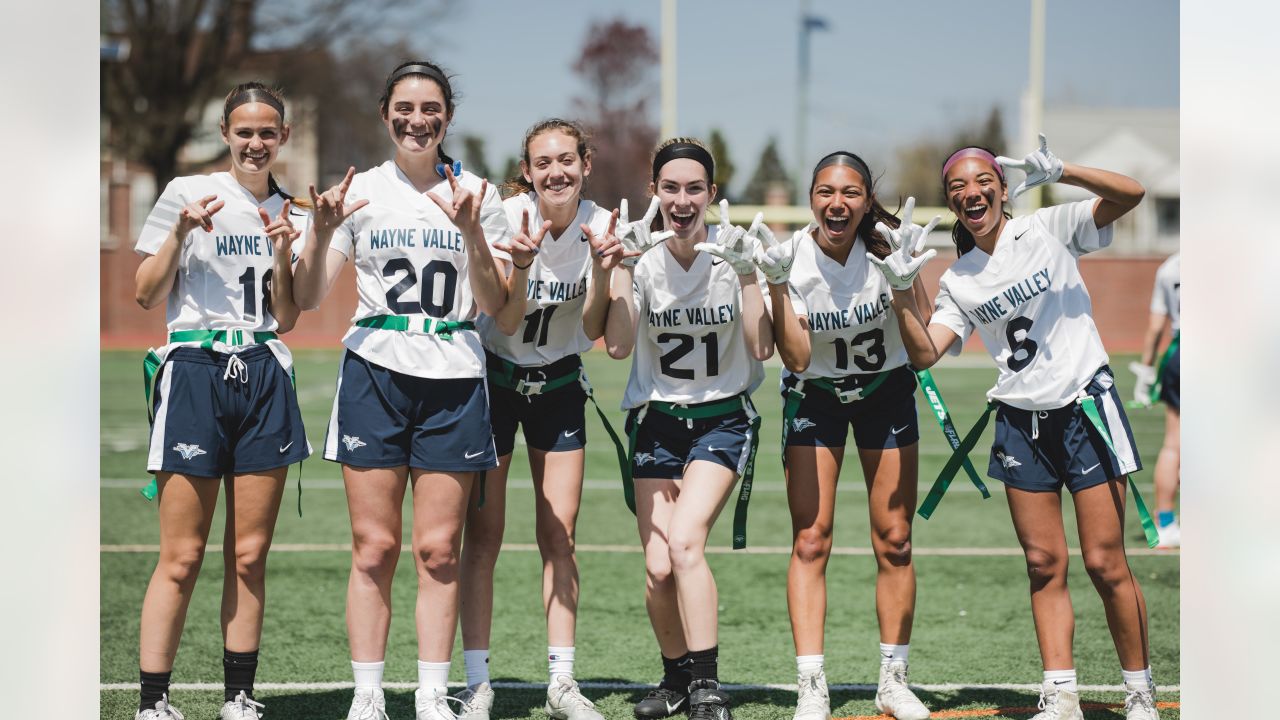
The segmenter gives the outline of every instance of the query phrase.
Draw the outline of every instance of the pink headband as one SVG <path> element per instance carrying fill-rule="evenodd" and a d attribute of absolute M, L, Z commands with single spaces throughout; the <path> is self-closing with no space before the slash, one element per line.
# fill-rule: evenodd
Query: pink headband
<path fill-rule="evenodd" d="M 945 185 L 947 174 L 952 167 L 961 160 L 969 158 L 975 158 L 983 160 L 991 165 L 1002 182 L 1005 182 L 1003 170 L 993 154 L 981 147 L 966 147 L 958 150 L 951 155 L 943 165 L 942 174 L 942 179 Z"/>

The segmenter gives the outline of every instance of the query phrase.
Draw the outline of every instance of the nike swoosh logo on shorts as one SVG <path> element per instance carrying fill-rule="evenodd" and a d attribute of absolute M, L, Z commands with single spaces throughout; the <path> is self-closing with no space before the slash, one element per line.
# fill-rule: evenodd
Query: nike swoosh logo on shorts
<path fill-rule="evenodd" d="M 1086 469 L 1082 469 L 1082 474 L 1087 474 L 1098 467 L 1099 467 L 1100 463 L 1100 462 Z"/>
<path fill-rule="evenodd" d="M 484 452 L 483 450 L 472 453 L 464 453 L 464 459 L 473 459 L 483 454 Z"/>
<path fill-rule="evenodd" d="M 567 431 L 563 431 L 564 438 L 570 438 L 577 434 L 581 429 L 576 429 L 571 432 Z"/>
<path fill-rule="evenodd" d="M 279 452 L 283 454 L 284 453 L 290 448 L 294 441 L 290 441 L 289 443 L 279 448 Z"/>
<path fill-rule="evenodd" d="M 896 428 L 896 429 L 891 426 L 891 434 L 896 435 L 908 428 L 910 426 L 904 426 L 900 428 Z"/>

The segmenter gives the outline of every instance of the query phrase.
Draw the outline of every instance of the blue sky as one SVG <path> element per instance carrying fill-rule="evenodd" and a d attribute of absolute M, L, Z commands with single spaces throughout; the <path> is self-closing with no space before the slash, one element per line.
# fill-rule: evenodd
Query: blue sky
<path fill-rule="evenodd" d="M 1027 83 L 1029 1 L 987 2 L 810 0 L 809 13 L 826 19 L 829 30 L 812 34 L 808 164 L 837 147 L 858 152 L 880 169 L 892 160 L 895 147 L 981 119 L 994 104 L 1002 110 L 1007 134 L 1017 132 L 1019 99 Z M 494 1 L 462 4 L 432 35 L 440 41 L 420 49 L 456 74 L 464 96 L 452 131 L 484 136 L 491 166 L 516 153 L 525 128 L 543 117 L 572 113 L 572 98 L 586 90 L 571 68 L 592 21 L 619 17 L 648 26 L 656 39 L 660 29 L 659 0 L 563 0 L 548 2 Z M 741 188 L 769 137 L 778 137 L 786 165 L 793 167 L 799 3 L 756 0 L 738 2 L 681 0 L 678 5 L 678 126 L 680 134 L 704 136 L 715 126 L 725 133 L 738 172 L 733 185 Z M 1179 5 L 1168 0 L 1048 0 L 1046 30 L 1046 103 L 1052 105 L 1177 107 L 1179 102 Z M 655 63 L 653 108 L 656 124 L 658 68 Z"/>

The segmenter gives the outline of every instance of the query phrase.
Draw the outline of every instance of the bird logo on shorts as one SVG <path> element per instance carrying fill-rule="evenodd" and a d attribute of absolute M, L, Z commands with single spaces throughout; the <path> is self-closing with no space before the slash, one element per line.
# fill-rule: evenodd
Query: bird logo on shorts
<path fill-rule="evenodd" d="M 1005 468 L 1017 467 L 1022 465 L 1013 455 L 1007 455 L 1002 452 L 998 452 L 995 454 Z"/>
<path fill-rule="evenodd" d="M 352 436 L 344 434 L 342 440 L 349 452 L 353 452 L 360 447 L 366 446 L 366 443 L 360 440 L 359 436 Z"/>
<path fill-rule="evenodd" d="M 637 466 L 646 464 L 647 463 L 656 463 L 656 459 L 652 454 L 645 452 L 640 452 L 635 454 L 634 458 L 634 462 Z"/>
<path fill-rule="evenodd" d="M 817 425 L 808 418 L 794 418 L 792 421 L 792 430 L 796 433 Z"/>
<path fill-rule="evenodd" d="M 198 444 L 177 443 L 172 449 L 180 453 L 184 460 L 190 460 L 196 456 L 200 455 L 207 454 L 206 450 L 201 449 Z"/>

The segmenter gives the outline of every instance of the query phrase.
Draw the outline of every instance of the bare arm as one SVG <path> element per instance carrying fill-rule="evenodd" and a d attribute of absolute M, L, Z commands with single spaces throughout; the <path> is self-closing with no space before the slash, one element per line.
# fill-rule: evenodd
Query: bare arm
<path fill-rule="evenodd" d="M 488 185 L 487 180 L 482 181 L 479 193 L 473 193 L 460 185 L 450 166 L 446 166 L 446 178 L 452 191 L 452 202 L 446 202 L 433 192 L 426 192 L 426 196 L 436 203 L 451 221 L 462 233 L 468 261 L 468 280 L 478 308 L 483 313 L 496 317 L 506 303 L 508 294 L 507 281 L 495 260 L 486 239 L 480 217 Z"/>
<path fill-rule="evenodd" d="M 225 204 L 213 194 L 185 206 L 181 211 L 170 233 L 156 253 L 143 260 L 135 276 L 137 302 L 145 309 L 151 309 L 160 304 L 171 291 L 178 267 L 183 243 L 190 232 L 199 227 L 210 233 L 213 229 L 212 218 Z"/>
<path fill-rule="evenodd" d="M 911 363 L 918 369 L 927 369 L 937 363 L 959 337 L 951 329 L 939 324 L 931 324 L 926 321 L 915 300 L 915 288 L 908 290 L 894 290 L 892 305 L 898 320 L 900 332 Z"/>
<path fill-rule="evenodd" d="M 1145 194 L 1145 189 L 1139 182 L 1127 176 L 1113 172 L 1064 162 L 1062 176 L 1060 182 L 1083 188 L 1099 196 L 1093 211 L 1095 225 L 1099 228 L 1107 226 L 1137 206 Z"/>
<path fill-rule="evenodd" d="M 774 338 L 771 319 L 765 309 L 762 295 L 754 272 L 749 275 L 737 275 L 741 287 L 742 319 L 743 335 L 749 353 L 757 360 L 763 361 L 772 356 L 774 348 Z"/>
<path fill-rule="evenodd" d="M 593 342 L 604 335 L 609 309 L 609 294 L 612 271 L 619 263 L 622 257 L 622 246 L 616 235 L 616 227 L 620 212 L 614 209 L 607 230 L 602 237 L 596 238 L 587 224 L 580 225 L 580 229 L 589 244 L 592 262 L 591 269 L 591 289 L 584 302 L 582 324 L 585 335 Z"/>
<path fill-rule="evenodd" d="M 1141 359 L 1141 364 L 1147 366 L 1154 366 L 1165 328 L 1168 322 L 1168 316 L 1160 313 L 1151 313 L 1149 317 L 1149 323 L 1144 335 L 1143 347 Z"/>
<path fill-rule="evenodd" d="M 775 284 L 768 283 L 772 313 L 772 327 L 774 342 L 785 367 L 792 372 L 797 373 L 803 372 L 808 366 L 811 360 L 811 340 L 808 330 L 807 320 L 798 316 L 791 302 L 786 283 Z"/>
<path fill-rule="evenodd" d="M 529 236 L 529 213 L 525 209 L 520 230 L 509 243 L 494 246 L 511 254 L 511 263 L 500 261 L 499 270 L 506 278 L 506 299 L 500 311 L 494 316 L 498 330 L 507 335 L 513 335 L 521 325 L 527 305 L 527 286 L 529 273 L 544 236 L 552 223 L 546 220 L 536 234 Z M 510 264 L 510 274 L 506 271 Z"/>
<path fill-rule="evenodd" d="M 604 335 L 608 354 L 615 359 L 625 359 L 634 348 L 638 321 L 638 309 L 635 304 L 633 286 L 633 268 L 620 264 L 612 274 L 610 280 L 609 305 Z"/>
<path fill-rule="evenodd" d="M 354 174 L 354 167 L 350 167 L 342 182 L 321 194 L 317 194 L 314 184 L 309 187 L 313 209 L 313 213 L 307 240 L 294 268 L 292 281 L 294 301 L 302 311 L 316 309 L 327 294 L 347 258 L 343 253 L 330 247 L 333 234 L 339 226 L 357 211 L 369 203 L 368 199 L 361 199 L 349 206 L 344 202 Z"/>

